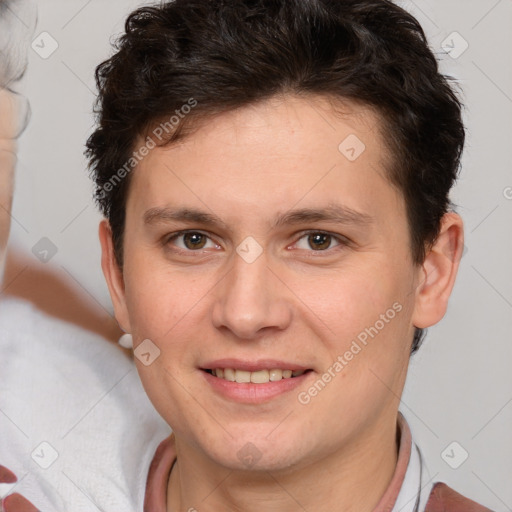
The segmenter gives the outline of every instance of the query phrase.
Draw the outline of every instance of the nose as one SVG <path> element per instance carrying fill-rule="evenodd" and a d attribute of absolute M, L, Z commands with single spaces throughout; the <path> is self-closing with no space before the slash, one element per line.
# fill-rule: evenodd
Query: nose
<path fill-rule="evenodd" d="M 230 331 L 236 338 L 246 340 L 254 340 L 273 331 L 281 331 L 289 327 L 292 317 L 292 304 L 288 296 L 288 290 L 281 280 L 276 277 L 276 271 L 270 269 L 264 253 L 255 261 L 249 264 L 237 255 L 234 256 L 233 267 L 216 289 L 216 297 L 213 309 L 213 325 L 218 329 Z"/>

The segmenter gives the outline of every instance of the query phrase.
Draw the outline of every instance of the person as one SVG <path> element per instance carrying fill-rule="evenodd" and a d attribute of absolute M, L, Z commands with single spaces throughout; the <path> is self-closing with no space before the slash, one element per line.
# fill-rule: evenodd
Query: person
<path fill-rule="evenodd" d="M 23 27 L 23 31 L 18 28 L 14 36 L 10 28 L 12 24 L 12 18 L 16 15 L 21 15 L 28 19 L 33 19 L 33 6 L 24 0 L 17 2 L 17 6 L 13 12 L 13 7 L 6 1 L 0 2 L 0 277 L 4 275 L 5 257 L 9 233 L 15 163 L 16 159 L 16 141 L 26 125 L 30 112 L 28 103 L 24 97 L 15 91 L 15 87 L 23 75 L 26 65 L 26 50 L 20 52 L 20 48 L 28 48 L 28 37 L 32 32 L 33 26 Z M 15 13 L 9 15 L 10 11 Z"/>
<path fill-rule="evenodd" d="M 421 27 L 413 16 L 389 0 L 177 0 L 135 10 L 128 18 L 114 54 L 97 68 L 97 127 L 88 140 L 86 150 L 96 188 L 95 198 L 105 218 L 101 223 L 102 264 L 119 324 L 131 337 L 139 375 L 151 402 L 174 431 L 157 449 L 147 480 L 145 512 L 242 510 L 295 511 L 489 511 L 440 482 L 432 483 L 399 405 L 411 354 L 418 350 L 426 329 L 440 321 L 445 314 L 463 250 L 463 222 L 450 205 L 449 192 L 457 177 L 465 137 L 460 101 L 449 78 L 442 75 Z"/>
<path fill-rule="evenodd" d="M 116 347 L 103 338 L 77 326 L 46 315 L 29 302 L 8 296 L 9 282 L 2 287 L 0 306 L 0 508 L 4 512 L 34 512 L 90 511 L 93 505 L 102 510 L 142 510 L 146 483 L 138 477 L 148 472 L 155 450 L 161 439 L 169 434 L 169 429 L 151 405 L 141 386 L 132 362 Z M 19 83 L 26 69 L 28 49 L 36 21 L 36 4 L 30 0 L 0 0 L 0 243 L 2 268 L 9 230 L 16 159 L 16 142 L 27 123 L 30 111 L 27 100 L 19 92 Z"/>

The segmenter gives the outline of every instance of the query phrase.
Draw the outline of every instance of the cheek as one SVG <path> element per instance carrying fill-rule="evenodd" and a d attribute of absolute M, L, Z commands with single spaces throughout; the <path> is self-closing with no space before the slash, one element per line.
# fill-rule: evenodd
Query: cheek
<path fill-rule="evenodd" d="M 310 286 L 308 305 L 315 315 L 305 312 L 316 327 L 326 333 L 320 335 L 325 353 L 323 371 L 336 374 L 331 389 L 318 403 L 318 407 L 322 403 L 326 410 L 342 405 L 342 409 L 358 416 L 361 403 L 365 403 L 369 410 L 380 411 L 384 405 L 394 401 L 396 396 L 400 396 L 408 365 L 410 340 L 412 335 L 411 322 L 415 294 L 409 292 L 413 268 L 406 265 L 399 267 L 381 257 L 377 264 L 363 264 L 349 268 L 316 283 L 320 286 Z M 328 325 L 328 331 L 322 324 Z"/>
<path fill-rule="evenodd" d="M 191 270 L 181 270 L 173 269 L 161 258 L 157 259 L 149 257 L 142 252 L 129 247 L 125 253 L 131 255 L 125 261 L 124 271 L 125 275 L 125 293 L 128 312 L 134 337 L 138 339 L 149 338 L 162 348 L 164 340 L 171 340 L 182 339 L 176 334 L 185 328 L 201 309 L 205 298 L 212 286 L 212 278 L 205 273 L 195 275 Z"/>
<path fill-rule="evenodd" d="M 347 340 L 351 340 L 367 328 L 377 323 L 381 331 L 387 330 L 390 325 L 399 323 L 407 316 L 406 312 L 415 297 L 410 292 L 410 282 L 413 276 L 405 264 L 399 269 L 383 257 L 361 258 L 357 264 L 352 264 L 336 271 L 305 278 L 296 287 L 306 291 L 304 301 L 317 318 L 328 327 L 339 343 L 344 344 Z"/>

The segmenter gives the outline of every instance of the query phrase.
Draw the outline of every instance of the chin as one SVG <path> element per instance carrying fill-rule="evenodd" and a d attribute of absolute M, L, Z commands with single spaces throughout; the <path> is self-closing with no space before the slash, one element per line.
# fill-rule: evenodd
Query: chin
<path fill-rule="evenodd" d="M 224 433 L 221 440 L 220 436 L 208 443 L 201 442 L 202 448 L 211 460 L 227 469 L 237 471 L 274 471 L 285 470 L 297 464 L 300 460 L 301 442 L 295 440 L 288 432 L 285 440 L 279 438 L 269 439 L 268 433 L 272 429 L 266 429 L 259 437 L 246 425 L 242 434 L 234 434 L 232 438 Z"/>

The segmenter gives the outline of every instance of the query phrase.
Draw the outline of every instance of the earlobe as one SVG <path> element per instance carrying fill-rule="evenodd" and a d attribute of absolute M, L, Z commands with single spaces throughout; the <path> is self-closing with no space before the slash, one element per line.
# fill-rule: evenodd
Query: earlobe
<path fill-rule="evenodd" d="M 463 223 L 461 217 L 457 214 L 451 212 L 443 215 L 439 236 L 427 254 L 420 270 L 420 281 L 416 290 L 415 308 L 412 321 L 415 327 L 422 328 L 430 327 L 440 321 L 446 312 L 449 298 L 453 288 L 464 246 Z"/>
<path fill-rule="evenodd" d="M 126 332 L 131 332 L 128 312 L 126 306 L 124 280 L 123 274 L 116 260 L 112 236 L 112 231 L 107 220 L 102 220 L 99 226 L 99 237 L 102 250 L 101 266 L 106 280 L 113 305 L 116 319 L 121 329 Z"/>

